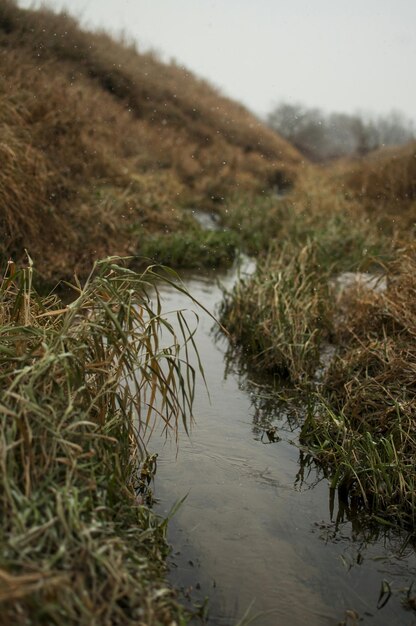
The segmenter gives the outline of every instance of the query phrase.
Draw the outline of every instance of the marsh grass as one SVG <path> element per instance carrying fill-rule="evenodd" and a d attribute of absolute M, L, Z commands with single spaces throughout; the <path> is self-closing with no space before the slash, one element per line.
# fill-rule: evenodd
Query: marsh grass
<path fill-rule="evenodd" d="M 288 205 L 284 202 L 277 199 L 275 195 L 267 194 L 258 195 L 235 193 L 229 197 L 227 201 L 219 210 L 225 225 L 239 236 L 247 254 L 254 255 L 262 254 L 269 246 L 271 242 L 281 231 L 283 224 L 287 223 L 289 216 Z"/>
<path fill-rule="evenodd" d="M 259 263 L 255 274 L 238 282 L 230 293 L 226 294 L 220 313 L 221 321 L 230 334 L 234 343 L 243 350 L 244 358 L 248 358 L 257 369 L 288 378 L 293 382 L 299 382 L 311 375 L 318 363 L 320 342 L 329 330 L 330 309 L 327 278 L 317 264 L 317 249 L 313 243 L 309 243 L 296 252 L 284 246 L 281 250 L 274 248 L 263 261 Z"/>
<path fill-rule="evenodd" d="M 414 524 L 416 474 L 414 462 L 416 451 L 415 421 L 416 417 L 416 312 L 415 305 L 416 283 L 416 259 L 414 246 L 399 252 L 397 260 L 388 265 L 388 289 L 380 294 L 357 286 L 342 295 L 340 306 L 342 313 L 335 326 L 335 335 L 340 350 L 325 374 L 322 387 L 323 400 L 305 422 L 301 438 L 313 451 L 319 461 L 329 470 L 333 487 L 346 487 L 352 496 L 360 498 L 364 507 L 373 514 L 410 526 Z"/>
<path fill-rule="evenodd" d="M 241 360 L 258 371 L 285 377 L 310 394 L 312 389 L 319 398 L 310 404 L 308 416 L 302 429 L 301 440 L 324 470 L 333 488 L 343 489 L 359 512 L 395 524 L 412 526 L 414 518 L 415 454 L 416 331 L 415 326 L 416 265 L 414 245 L 399 243 L 409 241 L 406 224 L 413 193 L 409 175 L 402 177 L 404 215 L 393 230 L 383 228 L 390 214 L 384 205 L 389 199 L 384 196 L 378 211 L 371 212 L 359 196 L 337 186 L 335 173 L 305 168 L 293 189 L 284 197 L 263 199 L 264 213 L 258 212 L 254 223 L 259 227 L 256 236 L 262 249 L 269 247 L 268 252 L 261 257 L 254 275 L 239 282 L 225 297 L 221 319 L 233 338 L 233 346 Z M 345 271 L 382 272 L 387 278 L 387 291 L 371 289 L 367 284 L 357 284 L 338 293 L 336 278 Z M 241 204 L 233 215 L 230 207 L 230 222 L 236 219 L 249 238 L 250 211 Z M 329 340 L 336 351 L 335 358 L 318 371 L 323 343 Z M 413 154 L 411 145 L 395 169 L 405 168 L 408 175 L 411 167 L 405 160 Z"/>
<path fill-rule="evenodd" d="M 400 228 L 403 235 L 410 234 L 414 236 L 415 219 L 416 181 L 416 142 L 413 141 L 403 146 L 396 146 L 380 149 L 360 159 L 344 160 L 333 166 L 331 173 L 334 182 L 343 193 L 349 197 L 358 200 L 362 209 L 373 219 L 382 219 L 383 228 L 390 233 Z"/>
<path fill-rule="evenodd" d="M 391 258 L 395 238 L 385 236 L 378 222 L 381 216 L 370 219 L 357 200 L 348 197 L 325 171 L 305 166 L 299 174 L 295 185 L 282 196 L 269 193 L 257 194 L 233 194 L 219 209 L 225 224 L 240 235 L 243 244 L 247 252 L 254 255 L 263 255 L 274 242 L 285 242 L 288 252 L 292 248 L 294 254 L 311 241 L 315 242 L 317 263 L 321 265 L 324 271 L 340 272 L 345 271 L 365 270 L 372 266 L 373 259 L 386 260 Z"/>
<path fill-rule="evenodd" d="M 195 229 L 189 232 L 180 232 L 149 236 L 138 243 L 138 252 L 144 258 L 148 258 L 153 262 L 171 266 L 180 269 L 212 269 L 230 266 L 236 257 L 240 246 L 240 240 L 237 234 L 231 231 L 205 231 Z"/>
<path fill-rule="evenodd" d="M 377 231 L 377 223 L 371 223 L 355 201 L 340 193 L 326 172 L 306 166 L 292 189 L 283 197 L 264 196 L 251 203 L 237 197 L 228 205 L 224 219 L 235 230 L 240 231 L 242 239 L 249 250 L 261 252 L 257 268 L 253 276 L 239 282 L 230 293 L 226 294 L 221 313 L 224 326 L 228 329 L 240 354 L 262 371 L 289 378 L 292 383 L 311 384 L 319 364 L 322 341 L 330 339 L 334 320 L 334 296 L 331 285 L 334 277 L 343 272 L 373 269 L 378 264 L 387 262 L 393 254 L 393 243 Z"/>
<path fill-rule="evenodd" d="M 41 299 L 32 288 L 33 268 L 18 269 L 11 263 L 0 285 L 0 382 L 0 512 L 0 599 L 2 624 L 59 624 L 106 625 L 186 623 L 184 614 L 164 581 L 164 559 L 168 550 L 165 538 L 165 523 L 145 505 L 144 470 L 151 478 L 152 458 L 146 460 L 146 441 L 155 420 L 163 420 L 166 429 L 174 431 L 180 419 L 188 428 L 191 412 L 195 372 L 185 358 L 194 347 L 191 330 L 179 316 L 180 337 L 163 315 L 156 284 L 161 278 L 155 267 L 138 274 L 122 267 L 115 258 L 97 264 L 85 284 L 75 284 L 73 301 L 66 306 L 54 295 Z"/>
<path fill-rule="evenodd" d="M 341 412 L 334 412 L 328 404 L 321 401 L 317 410 L 307 418 L 302 429 L 301 440 L 313 454 L 314 458 L 324 470 L 332 489 L 342 489 L 349 507 L 354 508 L 356 516 L 363 514 L 376 521 L 389 525 L 398 525 L 408 528 L 414 528 L 416 474 L 413 460 L 416 441 L 412 427 L 402 414 L 398 413 L 396 422 L 382 433 L 376 428 L 363 424 L 359 430 L 352 420 Z"/>

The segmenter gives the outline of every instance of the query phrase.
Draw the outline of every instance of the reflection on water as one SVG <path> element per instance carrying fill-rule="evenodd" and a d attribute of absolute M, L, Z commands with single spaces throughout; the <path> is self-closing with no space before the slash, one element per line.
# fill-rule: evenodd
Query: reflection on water
<path fill-rule="evenodd" d="M 292 625 L 333 625 L 343 621 L 352 625 L 358 613 L 361 623 L 376 625 L 416 623 L 413 612 L 403 610 L 402 601 L 414 575 L 416 562 L 413 549 L 404 536 L 390 535 L 384 529 L 359 527 L 348 499 L 330 490 L 327 481 L 308 454 L 298 446 L 298 430 L 303 408 L 293 399 L 271 397 L 261 371 L 250 379 L 229 367 L 224 377 L 227 342 L 223 337 L 215 339 L 210 316 L 199 313 L 200 319 L 196 340 L 204 366 L 210 399 L 201 380 L 198 385 L 194 410 L 196 422 L 190 437 L 181 434 L 178 451 L 175 441 L 153 438 L 152 445 L 159 454 L 155 489 L 161 513 L 167 513 L 175 502 L 187 494 L 187 499 L 170 523 L 169 539 L 173 546 L 171 577 L 173 584 L 190 592 L 194 601 L 209 597 L 210 624 L 231 625 L 251 606 L 251 613 L 262 613 L 255 623 L 261 626 Z M 202 279 L 189 278 L 186 283 L 192 295 L 208 308 L 215 311 L 222 293 L 215 276 Z M 166 310 L 193 308 L 183 295 L 168 288 L 162 292 Z M 392 593 L 383 609 L 379 600 L 384 579 Z M 219 276 L 229 287 L 235 279 L 235 271 Z"/>

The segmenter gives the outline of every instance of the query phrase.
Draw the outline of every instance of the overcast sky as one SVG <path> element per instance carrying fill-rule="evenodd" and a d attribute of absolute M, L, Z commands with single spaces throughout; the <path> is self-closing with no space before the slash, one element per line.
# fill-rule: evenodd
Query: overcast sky
<path fill-rule="evenodd" d="M 65 7 L 90 27 L 100 27 L 117 32 L 124 31 L 138 41 L 141 49 L 154 48 L 167 60 L 174 58 L 217 86 L 226 94 L 242 102 L 257 114 L 264 115 L 279 101 L 301 102 L 309 106 L 317 106 L 327 111 L 352 112 L 359 110 L 378 114 L 397 109 L 416 120 L 416 0 L 47 0 L 44 4 L 58 10 Z M 31 6 L 32 0 L 20 0 L 20 6 Z"/>

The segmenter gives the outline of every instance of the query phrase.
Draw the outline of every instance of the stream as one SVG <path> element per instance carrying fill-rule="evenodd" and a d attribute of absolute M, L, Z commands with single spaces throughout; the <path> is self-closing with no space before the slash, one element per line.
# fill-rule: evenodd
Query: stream
<path fill-rule="evenodd" d="M 404 609 L 403 602 L 416 570 L 414 550 L 404 535 L 389 533 L 384 529 L 362 529 L 356 521 L 347 519 L 336 495 L 332 494 L 327 481 L 311 461 L 306 464 L 298 445 L 299 426 L 289 405 L 261 400 L 268 390 L 261 383 L 261 372 L 256 376 L 257 384 L 253 384 L 234 366 L 226 368 L 227 339 L 214 335 L 212 318 L 199 310 L 199 324 L 195 339 L 204 368 L 209 394 L 198 375 L 194 410 L 195 422 L 190 436 L 180 432 L 178 444 L 171 438 L 153 436 L 150 447 L 159 454 L 154 488 L 160 514 L 167 515 L 176 502 L 187 497 L 169 523 L 168 538 L 173 548 L 170 564 L 170 582 L 194 602 L 202 602 L 208 597 L 209 625 L 232 626 L 249 610 L 258 626 L 364 624 L 371 626 L 416 624 L 415 612 Z M 186 288 L 204 306 L 215 313 L 222 298 L 220 283 L 229 288 L 238 277 L 235 269 L 185 279 Z M 187 297 L 167 286 L 160 289 L 165 310 L 196 309 Z"/>

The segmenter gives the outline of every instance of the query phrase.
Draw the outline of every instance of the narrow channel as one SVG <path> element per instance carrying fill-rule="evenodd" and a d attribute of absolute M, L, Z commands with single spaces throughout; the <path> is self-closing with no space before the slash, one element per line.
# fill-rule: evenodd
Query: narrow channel
<path fill-rule="evenodd" d="M 170 523 L 168 538 L 173 547 L 170 576 L 172 584 L 189 592 L 193 602 L 209 598 L 209 623 L 223 626 L 235 624 L 250 607 L 250 615 L 261 613 L 254 623 L 260 626 L 288 625 L 292 626 L 349 624 L 390 625 L 415 624 L 414 614 L 403 609 L 404 589 L 410 586 L 416 570 L 414 552 L 402 535 L 389 536 L 386 531 L 362 529 L 354 521 L 342 520 L 336 524 L 337 502 L 331 513 L 329 485 L 313 464 L 301 470 L 297 427 L 290 418 L 291 407 L 275 405 L 265 417 L 259 408 L 263 387 L 253 387 L 236 367 L 226 374 L 225 355 L 228 340 L 214 336 L 212 319 L 200 311 L 196 341 L 205 371 L 209 396 L 202 380 L 198 380 L 194 410 L 195 422 L 190 436 L 180 433 L 178 447 L 174 439 L 152 437 L 152 446 L 159 454 L 155 488 L 159 512 L 166 515 L 176 502 L 187 496 Z M 223 296 L 220 284 L 230 287 L 237 278 L 236 268 L 226 272 L 186 278 L 186 287 L 198 301 L 215 313 Z M 185 296 L 170 288 L 163 288 L 162 293 L 165 310 L 196 308 Z M 265 418 L 277 430 L 272 442 L 262 427 Z M 393 593 L 381 609 L 387 595 L 379 596 L 382 585 Z"/>

